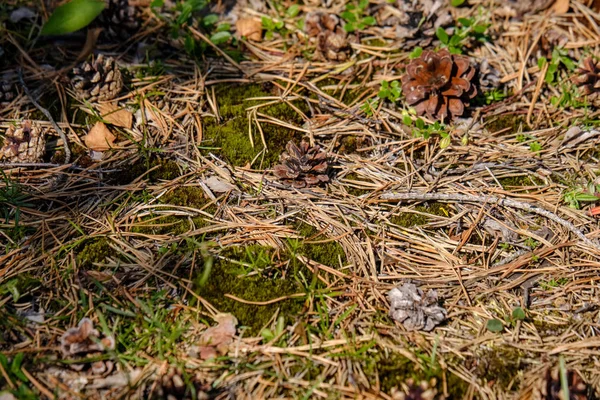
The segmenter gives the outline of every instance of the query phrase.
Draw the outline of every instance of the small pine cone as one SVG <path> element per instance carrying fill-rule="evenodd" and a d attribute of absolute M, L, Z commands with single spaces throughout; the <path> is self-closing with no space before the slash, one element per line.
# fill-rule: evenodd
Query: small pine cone
<path fill-rule="evenodd" d="M 548 369 L 541 390 L 541 400 L 565 400 L 561 390 L 561 386 L 560 373 L 558 368 L 551 369 Z M 576 371 L 572 370 L 567 370 L 567 379 L 569 391 L 569 400 L 585 400 L 591 397 L 588 396 L 589 389 L 587 385 Z"/>
<path fill-rule="evenodd" d="M 438 305 L 438 295 L 436 290 L 430 290 L 425 294 L 422 289 L 411 283 L 406 283 L 389 291 L 387 295 L 390 303 L 389 315 L 395 320 L 401 323 L 408 330 L 419 330 L 430 331 L 447 319 L 447 310 Z"/>
<path fill-rule="evenodd" d="M 105 0 L 107 6 L 98 18 L 98 25 L 104 29 L 102 35 L 111 40 L 126 40 L 139 31 L 141 25 L 140 22 L 142 18 L 141 11 L 139 7 L 130 4 L 130 0 Z"/>
<path fill-rule="evenodd" d="M 305 22 L 305 31 L 309 37 L 316 38 L 317 50 L 317 57 L 324 58 L 331 61 L 344 61 L 348 59 L 351 53 L 351 48 L 349 44 L 348 36 L 342 25 L 339 17 L 333 14 L 314 12 L 307 15 Z"/>
<path fill-rule="evenodd" d="M 114 99 L 119 93 L 123 86 L 123 82 L 122 75 L 115 61 L 112 57 L 104 57 L 101 53 L 94 61 L 88 62 L 83 62 L 80 66 L 73 69 L 73 73 L 72 84 L 79 98 L 92 102 L 110 100 Z"/>
<path fill-rule="evenodd" d="M 286 147 L 286 151 L 280 157 L 281 164 L 274 167 L 274 174 L 284 182 L 297 188 L 301 188 L 317 184 L 321 182 L 328 182 L 329 178 L 327 174 L 328 165 L 327 160 L 327 154 L 317 146 L 310 147 L 308 143 L 304 141 L 301 142 L 300 146 L 296 146 L 293 141 L 289 141 Z"/>
<path fill-rule="evenodd" d="M 6 132 L 3 145 L 0 149 L 0 161 L 4 162 L 27 163 L 33 163 L 41 161 L 45 151 L 46 138 L 42 129 L 37 125 L 29 121 L 24 121 L 20 127 L 10 126 Z"/>
<path fill-rule="evenodd" d="M 581 94 L 585 96 L 589 96 L 590 100 L 595 100 L 598 96 L 600 92 L 600 62 L 595 63 L 592 57 L 589 57 L 583 61 L 582 66 L 577 71 L 578 74 L 572 78 L 573 82 L 578 86 Z"/>
<path fill-rule="evenodd" d="M 417 385 L 412 379 L 408 379 L 406 383 L 402 385 L 401 390 L 396 389 L 392 389 L 391 396 L 393 400 L 433 400 L 437 394 L 436 385 L 436 380 L 432 379 L 431 381 L 422 381 Z"/>
<path fill-rule="evenodd" d="M 426 115 L 431 119 L 443 121 L 455 119 L 463 114 L 471 99 L 477 95 L 477 89 L 472 81 L 476 71 L 470 64 L 469 59 L 465 56 L 451 54 L 445 49 L 437 52 L 426 51 L 419 57 L 411 61 L 406 69 L 406 73 L 401 77 L 403 94 L 405 94 L 407 104 L 414 107 L 418 115 Z"/>

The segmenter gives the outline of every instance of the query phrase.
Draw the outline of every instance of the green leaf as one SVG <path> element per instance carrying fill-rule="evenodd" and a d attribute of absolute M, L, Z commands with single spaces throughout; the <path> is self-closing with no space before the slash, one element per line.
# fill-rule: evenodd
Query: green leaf
<path fill-rule="evenodd" d="M 218 25 L 216 29 L 216 32 L 221 32 L 228 31 L 231 29 L 231 25 L 228 23 L 222 23 Z"/>
<path fill-rule="evenodd" d="M 515 320 L 524 320 L 526 317 L 525 311 L 520 307 L 517 307 L 513 309 L 512 314 L 512 318 Z"/>
<path fill-rule="evenodd" d="M 540 57 L 542 58 L 539 58 L 537 63 L 538 67 L 538 68 L 542 69 L 547 63 L 548 62 L 546 58 L 544 57 Z"/>
<path fill-rule="evenodd" d="M 504 327 L 501 321 L 497 319 L 491 319 L 487 321 L 486 327 L 489 331 L 494 332 L 502 332 L 504 328 Z"/>
<path fill-rule="evenodd" d="M 294 4 L 290 6 L 286 12 L 286 16 L 292 18 L 298 15 L 300 11 L 300 7 L 296 4 Z"/>
<path fill-rule="evenodd" d="M 445 137 L 440 141 L 440 149 L 444 149 L 450 146 L 451 142 L 451 138 L 449 135 Z"/>
<path fill-rule="evenodd" d="M 351 33 L 355 31 L 356 29 L 355 25 L 353 23 L 349 22 L 344 25 L 344 29 L 347 33 Z"/>
<path fill-rule="evenodd" d="M 87 26 L 102 12 L 105 7 L 105 2 L 102 0 L 74 0 L 56 8 L 48 20 L 44 25 L 41 31 L 41 35 L 60 35 L 74 32 Z"/>
<path fill-rule="evenodd" d="M 346 11 L 341 13 L 341 17 L 345 20 L 350 23 L 352 22 L 356 22 L 357 20 L 357 18 L 355 14 L 349 11 Z"/>
<path fill-rule="evenodd" d="M 210 15 L 206 15 L 203 19 L 202 22 L 204 26 L 209 26 L 213 25 L 217 23 L 219 19 L 219 16 L 216 14 L 208 14 Z"/>
<path fill-rule="evenodd" d="M 473 23 L 474 22 L 473 19 L 469 18 L 458 18 L 458 22 L 462 25 L 466 27 L 470 27 Z"/>
<path fill-rule="evenodd" d="M 448 44 L 449 38 L 449 37 L 445 30 L 441 27 L 439 27 L 436 31 L 436 35 L 439 40 L 444 44 Z"/>
<path fill-rule="evenodd" d="M 481 34 L 485 33 L 488 28 L 488 25 L 486 24 L 478 24 L 480 25 L 475 25 L 473 29 L 475 33 Z"/>
<path fill-rule="evenodd" d="M 462 37 L 458 35 L 454 35 L 450 38 L 449 45 L 452 46 L 458 46 L 460 43 L 462 39 Z"/>
<path fill-rule="evenodd" d="M 260 333 L 266 343 L 272 340 L 275 336 L 273 332 L 268 328 L 264 328 Z"/>
<path fill-rule="evenodd" d="M 417 47 L 410 53 L 409 57 L 410 59 L 414 59 L 419 57 L 422 54 L 423 50 L 421 47 Z"/>
<path fill-rule="evenodd" d="M 153 0 L 150 6 L 154 8 L 155 7 L 161 8 L 164 4 L 164 0 Z"/>
<path fill-rule="evenodd" d="M 578 201 L 593 202 L 599 201 L 600 199 L 600 198 L 594 195 L 586 193 L 579 193 L 574 195 L 574 199 Z"/>
<path fill-rule="evenodd" d="M 457 7 L 465 3 L 466 0 L 451 0 L 451 4 L 453 7 Z"/>
<path fill-rule="evenodd" d="M 415 123 L 416 127 L 419 129 L 424 129 L 425 125 L 425 124 L 423 120 L 424 119 L 418 118 Z"/>
<path fill-rule="evenodd" d="M 376 21 L 374 17 L 372 16 L 367 16 L 361 21 L 365 24 L 369 26 L 372 26 L 376 24 Z"/>
<path fill-rule="evenodd" d="M 27 382 L 29 381 L 27 377 L 22 373 L 21 368 L 22 362 L 24 357 L 24 353 L 17 353 L 12 361 L 10 369 L 10 372 L 20 380 L 23 382 Z"/>
<path fill-rule="evenodd" d="M 224 32 L 218 32 L 212 35 L 210 39 L 213 43 L 217 45 L 220 44 L 225 43 L 230 40 L 232 36 L 230 32 L 226 31 L 222 31 Z"/>
<path fill-rule="evenodd" d="M 370 0 L 360 0 L 359 4 L 359 8 L 363 10 L 364 10 L 368 7 L 369 1 Z"/>

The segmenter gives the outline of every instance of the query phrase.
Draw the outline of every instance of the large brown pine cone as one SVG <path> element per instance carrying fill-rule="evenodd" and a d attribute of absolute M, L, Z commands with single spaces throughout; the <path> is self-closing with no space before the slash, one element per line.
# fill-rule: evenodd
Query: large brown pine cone
<path fill-rule="evenodd" d="M 402 77 L 402 89 L 408 104 L 414 107 L 418 115 L 426 115 L 431 119 L 443 121 L 449 119 L 451 120 L 462 115 L 470 100 L 476 96 L 477 90 L 472 81 L 476 71 L 471 65 L 468 58 L 464 56 L 451 54 L 445 49 L 437 52 L 426 51 L 419 57 L 411 61 Z"/>
<path fill-rule="evenodd" d="M 102 33 L 103 37 L 112 40 L 120 40 L 124 41 L 129 39 L 133 35 L 138 32 L 141 25 L 142 16 L 141 9 L 135 5 L 131 5 L 129 0 L 105 0 L 107 6 L 98 18 L 97 26 L 104 28 Z"/>
<path fill-rule="evenodd" d="M 592 100 L 596 100 L 600 92 L 600 62 L 596 63 L 591 56 L 583 61 L 582 66 L 577 71 L 577 75 L 572 78 L 573 82 L 578 86 L 581 94 L 588 97 Z"/>
<path fill-rule="evenodd" d="M 41 127 L 29 121 L 23 121 L 20 127 L 14 126 L 10 126 L 6 131 L 3 144 L 0 148 L 0 162 L 27 163 L 33 163 L 41 161 L 45 151 L 46 138 Z"/>
<path fill-rule="evenodd" d="M 317 184 L 321 182 L 328 182 L 329 178 L 327 174 L 328 165 L 327 160 L 327 154 L 321 150 L 317 145 L 312 147 L 306 142 L 302 141 L 299 147 L 293 141 L 289 141 L 286 147 L 286 151 L 280 157 L 281 164 L 274 167 L 274 174 L 284 182 L 297 188 L 301 188 Z"/>
<path fill-rule="evenodd" d="M 316 38 L 317 50 L 316 58 L 324 58 L 331 61 L 345 61 L 350 56 L 351 52 L 347 34 L 343 28 L 340 18 L 337 15 L 318 12 L 308 14 L 305 20 L 305 31 L 309 37 Z"/>
<path fill-rule="evenodd" d="M 90 62 L 83 62 L 80 66 L 73 69 L 72 85 L 80 99 L 92 102 L 110 100 L 114 99 L 119 93 L 123 86 L 123 82 L 122 75 L 114 59 L 110 57 L 105 57 L 101 54 L 94 60 Z"/>

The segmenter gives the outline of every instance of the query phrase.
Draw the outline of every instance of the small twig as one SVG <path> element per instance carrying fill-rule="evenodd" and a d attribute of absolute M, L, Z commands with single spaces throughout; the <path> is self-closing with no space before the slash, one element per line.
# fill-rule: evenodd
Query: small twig
<path fill-rule="evenodd" d="M 590 246 L 600 251 L 600 245 L 586 237 L 583 232 L 570 222 L 563 219 L 551 212 L 535 205 L 510 199 L 501 198 L 492 196 L 479 196 L 459 194 L 433 193 L 410 192 L 402 193 L 397 193 L 390 192 L 382 194 L 382 199 L 388 200 L 409 201 L 407 200 L 420 201 L 442 201 L 465 202 L 483 204 L 494 204 L 503 207 L 513 208 L 537 214 L 553 221 L 563 226 L 589 246 Z"/>
<path fill-rule="evenodd" d="M 57 124 L 48 110 L 41 106 L 35 99 L 32 95 L 25 83 L 23 76 L 23 72 L 20 67 L 18 70 L 18 76 L 20 83 L 24 90 L 26 94 L 35 107 L 44 114 L 63 141 L 64 148 L 65 152 L 65 164 L 69 164 L 71 157 L 71 152 L 68 143 L 67 137 L 63 130 Z"/>

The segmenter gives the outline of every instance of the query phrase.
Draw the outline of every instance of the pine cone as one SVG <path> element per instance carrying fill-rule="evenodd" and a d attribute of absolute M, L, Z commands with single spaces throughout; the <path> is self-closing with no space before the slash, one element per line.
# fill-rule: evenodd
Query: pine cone
<path fill-rule="evenodd" d="M 98 101 L 111 100 L 117 96 L 123 87 L 122 75 L 114 59 L 110 57 L 105 57 L 101 54 L 93 62 L 83 62 L 80 66 L 73 69 L 73 73 L 72 84 L 79 98 L 92 102 Z"/>
<path fill-rule="evenodd" d="M 406 383 L 402 384 L 401 390 L 396 389 L 392 389 L 391 396 L 393 400 L 433 400 L 437 394 L 436 385 L 436 380 L 434 379 L 428 382 L 426 381 L 422 381 L 417 385 L 412 379 L 408 379 Z"/>
<path fill-rule="evenodd" d="M 433 330 L 435 326 L 443 322 L 447 317 L 447 311 L 442 307 L 438 305 L 438 296 L 437 291 L 431 290 L 426 294 L 414 284 L 406 283 L 389 291 L 387 295 L 390 303 L 389 315 L 395 320 L 401 323 L 408 330 L 420 330 L 429 331 Z"/>
<path fill-rule="evenodd" d="M 274 174 L 284 182 L 297 188 L 301 188 L 317 184 L 321 182 L 328 182 L 329 178 L 327 174 L 328 165 L 327 160 L 327 154 L 321 150 L 317 145 L 312 147 L 306 142 L 302 141 L 298 148 L 293 141 L 289 141 L 286 147 L 286 151 L 280 157 L 281 164 L 274 167 Z"/>
<path fill-rule="evenodd" d="M 20 127 L 10 126 L 6 132 L 3 145 L 0 149 L 0 161 L 6 162 L 25 163 L 33 163 L 41 161 L 45 151 L 46 139 L 41 128 L 30 121 L 24 121 Z"/>
<path fill-rule="evenodd" d="M 431 119 L 443 121 L 447 119 L 451 120 L 462 115 L 470 99 L 476 97 L 477 91 L 472 81 L 476 70 L 471 66 L 468 58 L 464 56 L 451 54 L 445 49 L 438 52 L 426 51 L 419 57 L 411 61 L 407 67 L 406 72 L 401 78 L 402 82 L 402 89 L 406 97 L 407 104 L 414 106 L 418 115 L 426 115 Z"/>
<path fill-rule="evenodd" d="M 317 50 L 317 57 L 326 59 L 332 61 L 345 61 L 350 56 L 351 52 L 347 34 L 343 28 L 339 17 L 333 14 L 316 12 L 308 14 L 305 20 L 305 31 L 309 37 L 316 38 Z"/>
<path fill-rule="evenodd" d="M 111 40 L 120 40 L 124 41 L 128 39 L 133 35 L 138 32 L 141 25 L 140 22 L 142 18 L 141 8 L 131 5 L 129 0 L 105 0 L 106 7 L 99 17 L 97 25 L 104 28 L 102 35 Z"/>
<path fill-rule="evenodd" d="M 541 390 L 541 400 L 565 400 L 562 394 L 561 389 L 560 373 L 558 368 L 547 369 L 545 380 Z M 573 370 L 567 370 L 567 379 L 569 387 L 569 400 L 584 400 L 588 399 L 588 387 L 579 374 Z"/>
<path fill-rule="evenodd" d="M 595 100 L 600 92 L 600 62 L 595 63 L 592 57 L 589 57 L 583 61 L 583 66 L 578 69 L 576 76 L 572 78 L 573 82 L 578 86 L 582 95 L 587 96 L 592 100 Z"/>

